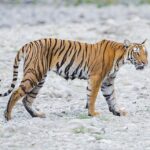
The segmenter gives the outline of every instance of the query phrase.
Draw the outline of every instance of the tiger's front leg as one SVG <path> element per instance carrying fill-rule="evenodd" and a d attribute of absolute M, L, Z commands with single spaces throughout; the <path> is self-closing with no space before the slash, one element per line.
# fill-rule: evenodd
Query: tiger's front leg
<path fill-rule="evenodd" d="M 100 114 L 100 113 L 95 111 L 95 104 L 97 95 L 101 84 L 101 80 L 99 76 L 97 75 L 95 76 L 91 76 L 89 80 L 88 81 L 88 85 L 87 89 L 88 93 L 87 95 L 88 99 L 87 103 L 88 107 L 88 115 L 91 116 L 95 116 Z"/>
<path fill-rule="evenodd" d="M 103 81 L 101 89 L 104 97 L 105 97 L 106 100 L 110 111 L 111 112 L 115 115 L 118 116 L 123 116 L 127 115 L 127 112 L 123 109 L 119 107 L 116 101 L 115 94 L 114 84 L 115 76 L 112 76 L 108 77 Z"/>

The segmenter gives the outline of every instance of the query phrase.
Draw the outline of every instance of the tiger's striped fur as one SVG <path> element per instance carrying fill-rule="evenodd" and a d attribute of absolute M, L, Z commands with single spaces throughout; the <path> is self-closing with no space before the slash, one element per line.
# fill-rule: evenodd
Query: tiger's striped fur
<path fill-rule="evenodd" d="M 5 112 L 5 118 L 10 121 L 11 117 L 11 112 L 14 106 L 19 99 L 23 97 L 23 103 L 27 111 L 34 117 L 44 117 L 44 114 L 36 111 L 32 109 L 32 104 L 42 86 L 43 86 L 48 71 L 53 71 L 66 79 L 76 79 L 74 78 L 84 79 L 88 80 L 87 93 L 87 102 L 88 114 L 92 116 L 98 115 L 99 113 L 95 111 L 95 103 L 98 91 L 101 86 L 102 88 L 102 92 L 108 104 L 110 111 L 115 115 L 125 115 L 125 113 L 120 110 L 116 102 L 114 91 L 114 81 L 116 74 L 120 67 L 122 65 L 128 61 L 132 63 L 136 66 L 140 66 L 144 67 L 147 63 L 147 51 L 145 50 L 144 41 L 142 44 L 130 43 L 126 40 L 124 43 L 120 43 L 112 41 L 107 40 L 103 40 L 94 44 L 82 43 L 75 41 L 55 39 L 48 38 L 50 39 L 43 39 L 31 42 L 23 46 L 19 51 L 16 56 L 14 64 L 13 79 L 10 89 L 5 93 L 0 95 L 1 96 L 6 96 L 10 94 L 14 88 L 17 80 L 19 63 L 22 57 L 24 60 L 24 73 L 23 78 L 20 85 L 17 90 L 13 92 L 8 103 L 7 108 Z M 136 52 L 137 48 L 140 51 Z"/>

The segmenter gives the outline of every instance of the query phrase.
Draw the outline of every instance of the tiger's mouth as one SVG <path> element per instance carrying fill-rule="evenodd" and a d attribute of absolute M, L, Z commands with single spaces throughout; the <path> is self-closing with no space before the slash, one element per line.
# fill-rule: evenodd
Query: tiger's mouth
<path fill-rule="evenodd" d="M 143 70 L 144 69 L 144 65 L 142 64 L 143 65 L 138 65 L 134 66 L 136 67 L 136 70 Z"/>

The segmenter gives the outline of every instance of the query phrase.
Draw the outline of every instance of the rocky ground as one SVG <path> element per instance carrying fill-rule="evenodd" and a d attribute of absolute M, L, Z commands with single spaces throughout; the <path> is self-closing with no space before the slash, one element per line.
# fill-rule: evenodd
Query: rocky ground
<path fill-rule="evenodd" d="M 132 65 L 125 65 L 120 71 L 116 80 L 116 93 L 119 104 L 125 107 L 128 112 L 128 117 L 117 117 L 112 115 L 108 110 L 106 103 L 100 92 L 97 99 L 96 108 L 101 112 L 101 116 L 92 118 L 87 116 L 87 110 L 84 108 L 86 103 L 86 81 L 81 80 L 67 81 L 53 73 L 48 74 L 47 81 L 36 100 L 34 106 L 42 111 L 46 113 L 46 118 L 42 119 L 38 118 L 31 118 L 24 108 L 21 101 L 18 102 L 13 112 L 13 119 L 7 123 L 3 116 L 9 97 L 0 98 L 0 150 L 32 150 L 34 149 L 39 150 L 43 149 L 50 150 L 101 150 L 150 150 L 150 69 L 149 65 L 144 71 L 136 71 Z M 138 6 L 125 6 L 119 5 L 100 8 L 85 5 L 76 7 L 72 6 L 66 7 L 63 6 L 59 7 L 48 5 L 1 5 L 0 6 L 0 80 L 0 91 L 3 92 L 7 90 L 12 79 L 12 72 L 13 60 L 19 48 L 24 44 L 32 40 L 48 37 L 54 37 L 64 39 L 78 40 L 91 43 L 105 38 L 122 42 L 125 38 L 135 42 L 141 42 L 147 37 L 147 45 L 148 52 L 150 47 L 150 6 L 146 5 Z M 22 76 L 22 65 L 20 65 L 20 72 L 18 85 Z"/>

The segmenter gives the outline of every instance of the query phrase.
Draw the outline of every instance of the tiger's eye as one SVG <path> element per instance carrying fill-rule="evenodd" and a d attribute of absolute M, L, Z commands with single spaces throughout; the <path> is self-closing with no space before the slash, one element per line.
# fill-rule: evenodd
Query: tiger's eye
<path fill-rule="evenodd" d="M 140 48 L 135 47 L 134 46 L 133 51 L 139 53 L 140 52 Z"/>

